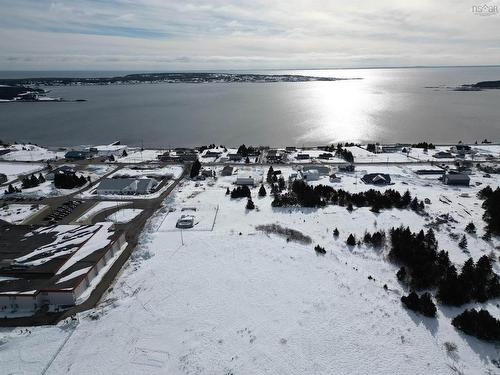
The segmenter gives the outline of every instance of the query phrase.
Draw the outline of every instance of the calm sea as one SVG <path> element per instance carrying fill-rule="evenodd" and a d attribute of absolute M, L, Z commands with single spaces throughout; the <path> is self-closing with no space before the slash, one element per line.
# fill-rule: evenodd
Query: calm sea
<path fill-rule="evenodd" d="M 500 67 L 450 68 L 359 69 L 274 71 L 260 72 L 267 74 L 279 73 L 361 78 L 357 80 L 329 82 L 275 83 L 148 84 L 111 86 L 53 87 L 50 96 L 72 99 L 88 99 L 85 102 L 49 103 L 12 103 L 0 104 L 0 138 L 9 141 L 26 141 L 51 146 L 106 143 L 118 140 L 131 145 L 158 146 L 188 146 L 212 143 L 231 145 L 247 144 L 262 145 L 312 145 L 343 141 L 413 142 L 423 140 L 438 142 L 474 141 L 486 138 L 500 142 L 500 90 L 461 93 L 447 88 L 483 80 L 500 80 Z M 124 72 L 0 72 L 1 78 L 53 76 L 113 76 Z"/>

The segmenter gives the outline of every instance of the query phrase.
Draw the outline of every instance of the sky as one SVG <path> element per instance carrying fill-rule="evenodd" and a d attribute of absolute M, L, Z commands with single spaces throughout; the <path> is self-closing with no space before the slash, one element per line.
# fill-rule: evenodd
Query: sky
<path fill-rule="evenodd" d="M 465 0 L 352 0 L 348 1 L 326 0 L 319 1 L 291 0 L 190 1 L 150 0 L 64 0 L 56 1 L 34 0 L 0 0 L 1 19 L 0 26 L 0 70 L 213 70 L 330 68 L 437 65 L 500 65 L 500 0 L 477 2 Z"/>

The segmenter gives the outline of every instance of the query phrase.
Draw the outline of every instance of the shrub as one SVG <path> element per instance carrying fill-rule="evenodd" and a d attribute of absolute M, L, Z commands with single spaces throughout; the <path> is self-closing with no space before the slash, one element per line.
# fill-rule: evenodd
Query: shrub
<path fill-rule="evenodd" d="M 483 340 L 494 341 L 500 340 L 500 321 L 491 316 L 489 312 L 485 310 L 476 311 L 474 308 L 470 310 L 466 310 L 461 314 L 455 317 L 452 321 L 453 326 L 467 334 L 471 335 Z"/>
<path fill-rule="evenodd" d="M 246 205 L 246 209 L 251 210 L 255 209 L 255 206 L 252 200 L 252 199 L 249 198 Z"/>
<path fill-rule="evenodd" d="M 415 292 L 411 292 L 408 296 L 402 296 L 401 299 L 402 303 L 408 308 L 412 310 L 422 314 L 428 317 L 435 317 L 437 309 L 429 293 L 424 293 L 420 298 Z"/>
<path fill-rule="evenodd" d="M 470 234 L 475 234 L 476 232 L 476 228 L 473 222 L 469 222 L 465 228 L 465 231 Z"/>
<path fill-rule="evenodd" d="M 231 198 L 245 198 L 243 197 L 251 198 L 251 194 L 250 190 L 248 186 L 238 186 L 238 187 L 233 189 L 230 194 Z"/>
<path fill-rule="evenodd" d="M 190 173 L 190 177 L 193 178 L 197 176 L 198 176 L 199 173 L 201 168 L 201 163 L 197 160 L 195 160 L 192 165 L 191 168 Z"/>
<path fill-rule="evenodd" d="M 267 193 L 263 184 L 260 187 L 258 194 L 261 197 L 263 197 L 267 195 Z"/>
<path fill-rule="evenodd" d="M 322 247 L 320 245 L 316 245 L 314 248 L 315 252 L 319 255 L 324 255 L 326 252 L 326 250 Z"/>

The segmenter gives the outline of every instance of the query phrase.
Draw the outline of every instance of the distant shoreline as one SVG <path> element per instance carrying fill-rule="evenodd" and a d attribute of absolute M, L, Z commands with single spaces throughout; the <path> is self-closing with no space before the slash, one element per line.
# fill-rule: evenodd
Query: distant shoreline
<path fill-rule="evenodd" d="M 121 76 L 109 77 L 83 78 L 73 77 L 49 77 L 10 79 L 0 79 L 0 85 L 17 86 L 68 86 L 91 85 L 103 85 L 153 83 L 265 83 L 288 82 L 311 82 L 322 81 L 329 82 L 343 80 L 355 80 L 363 78 L 342 78 L 295 75 L 240 74 L 220 73 L 141 73 Z"/>

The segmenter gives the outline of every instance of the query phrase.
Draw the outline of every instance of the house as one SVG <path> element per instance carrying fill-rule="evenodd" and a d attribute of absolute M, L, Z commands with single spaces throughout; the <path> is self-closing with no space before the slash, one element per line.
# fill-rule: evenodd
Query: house
<path fill-rule="evenodd" d="M 326 153 L 322 153 L 317 157 L 320 159 L 328 160 L 329 159 L 333 157 L 333 154 L 328 152 L 324 152 Z"/>
<path fill-rule="evenodd" d="M 392 153 L 399 152 L 402 150 L 402 146 L 400 145 L 382 145 L 381 148 L 381 152 L 384 153 Z"/>
<path fill-rule="evenodd" d="M 338 167 L 338 171 L 341 172 L 354 172 L 355 168 L 356 167 L 352 164 L 340 164 Z"/>
<path fill-rule="evenodd" d="M 466 153 L 470 153 L 472 150 L 470 146 L 468 145 L 461 144 L 457 144 L 457 145 L 451 147 L 451 151 L 457 153 L 462 154 Z"/>
<path fill-rule="evenodd" d="M 298 160 L 305 160 L 310 159 L 310 155 L 305 153 L 301 153 L 297 154 L 295 158 Z"/>
<path fill-rule="evenodd" d="M 180 155 L 179 156 L 179 160 L 183 162 L 187 162 L 194 161 L 198 160 L 198 154 L 196 153 L 185 153 Z"/>
<path fill-rule="evenodd" d="M 341 178 L 335 174 L 331 174 L 329 178 L 331 183 L 337 183 L 341 182 Z"/>
<path fill-rule="evenodd" d="M 231 176 L 233 173 L 233 169 L 235 169 L 231 166 L 228 165 L 224 166 L 221 172 L 221 175 L 224 176 Z"/>
<path fill-rule="evenodd" d="M 214 177 L 215 175 L 214 171 L 210 169 L 204 169 L 201 171 L 201 175 L 205 177 Z"/>
<path fill-rule="evenodd" d="M 302 171 L 306 171 L 315 170 L 319 173 L 320 176 L 326 176 L 330 174 L 331 170 L 329 166 L 323 165 L 306 165 L 302 167 Z"/>
<path fill-rule="evenodd" d="M 56 174 L 75 174 L 76 170 L 72 167 L 67 165 L 63 165 L 63 166 L 56 168 L 46 174 L 45 179 L 50 181 L 54 180 Z"/>
<path fill-rule="evenodd" d="M 470 178 L 468 175 L 461 173 L 446 173 L 443 177 L 443 182 L 447 185 L 465 186 L 469 186 L 470 182 Z"/>
<path fill-rule="evenodd" d="M 89 152 L 93 153 L 98 156 L 105 157 L 111 157 L 109 156 L 119 157 L 128 152 L 128 147 L 125 145 L 116 144 L 112 144 L 110 145 L 102 145 L 96 146 L 89 148 Z"/>
<path fill-rule="evenodd" d="M 221 156 L 222 152 L 209 150 L 205 150 L 207 151 L 201 156 L 204 158 L 217 158 Z"/>
<path fill-rule="evenodd" d="M 74 151 L 69 151 L 65 153 L 65 157 L 66 159 L 83 160 L 89 158 L 92 154 L 88 151 L 80 151 L 72 150 Z"/>
<path fill-rule="evenodd" d="M 115 194 L 120 195 L 141 195 L 150 193 L 153 188 L 156 184 L 155 180 L 148 178 L 137 179 L 131 178 L 107 178 L 102 180 L 96 189 L 96 194 L 113 195 Z"/>
<path fill-rule="evenodd" d="M 253 176 L 249 176 L 247 177 L 237 177 L 235 183 L 237 185 L 255 186 L 255 179 Z"/>
<path fill-rule="evenodd" d="M 307 170 L 302 170 L 301 173 L 302 179 L 306 181 L 315 181 L 319 180 L 320 174 L 318 170 L 314 169 L 311 169 Z"/>
<path fill-rule="evenodd" d="M 241 155 L 237 153 L 230 153 L 227 155 L 230 161 L 241 161 L 242 159 L 242 155 Z"/>
<path fill-rule="evenodd" d="M 361 180 L 366 184 L 381 185 L 386 185 L 391 183 L 391 179 L 389 175 L 388 174 L 380 173 L 370 173 L 372 174 L 367 174 L 363 176 Z"/>
<path fill-rule="evenodd" d="M 277 162 L 281 161 L 283 158 L 283 153 L 279 150 L 273 149 L 268 151 L 266 157 L 268 161 L 272 161 Z"/>
<path fill-rule="evenodd" d="M 435 158 L 441 159 L 446 158 L 453 158 L 453 156 L 450 152 L 440 151 L 436 153 L 432 156 Z"/>

